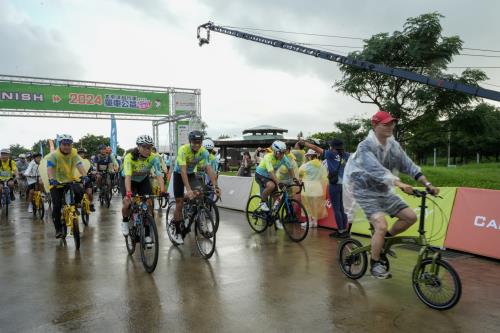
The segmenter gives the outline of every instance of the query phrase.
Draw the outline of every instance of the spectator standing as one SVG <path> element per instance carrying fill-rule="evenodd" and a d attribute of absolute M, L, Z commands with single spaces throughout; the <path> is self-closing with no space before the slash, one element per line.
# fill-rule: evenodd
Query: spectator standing
<path fill-rule="evenodd" d="M 350 154 L 344 151 L 343 142 L 337 139 L 333 139 L 329 144 L 329 149 L 324 149 L 308 142 L 303 142 L 306 147 L 315 151 L 326 161 L 328 172 L 328 187 L 329 195 L 333 208 L 336 222 L 338 229 L 337 231 L 330 234 L 331 237 L 346 238 L 350 237 L 347 216 L 344 211 L 344 208 L 342 196 L 342 180 L 345 166 L 349 158 Z"/>
<path fill-rule="evenodd" d="M 250 177 L 252 176 L 251 172 L 251 168 L 253 164 L 253 162 L 250 155 L 248 151 L 244 151 L 243 154 L 241 164 L 237 174 L 237 176 L 246 177 Z"/>
<path fill-rule="evenodd" d="M 299 168 L 299 177 L 304 183 L 304 189 L 301 193 L 301 200 L 305 207 L 310 218 L 310 227 L 314 228 L 318 226 L 318 220 L 327 217 L 326 202 L 325 198 L 326 196 L 326 191 L 328 183 L 327 175 L 328 173 L 326 167 L 322 165 L 321 161 L 318 158 L 318 153 L 311 149 L 304 155 L 308 161 Z"/>

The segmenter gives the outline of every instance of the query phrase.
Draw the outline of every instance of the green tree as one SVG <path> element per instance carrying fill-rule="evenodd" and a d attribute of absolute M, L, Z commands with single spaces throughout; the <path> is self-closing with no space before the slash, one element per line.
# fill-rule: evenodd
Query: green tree
<path fill-rule="evenodd" d="M 18 155 L 21 154 L 29 152 L 29 149 L 22 146 L 18 144 L 13 144 L 15 145 L 10 145 L 11 156 L 14 157 L 20 156 Z"/>
<path fill-rule="evenodd" d="M 421 124 L 422 120 L 429 121 L 436 121 L 441 117 L 448 118 L 461 110 L 475 100 L 474 96 L 434 88 L 423 84 L 372 72 L 367 72 L 341 63 L 340 68 L 343 78 L 335 82 L 337 90 L 355 98 L 362 103 L 368 103 L 373 104 L 390 112 L 400 119 L 395 131 L 395 138 L 403 142 L 413 135 L 415 124 Z M 379 33 L 366 40 L 363 49 L 349 54 L 351 58 L 383 64 L 389 67 L 404 69 L 432 77 L 449 79 L 474 85 L 487 78 L 483 71 L 475 70 L 466 70 L 460 76 L 444 74 L 447 66 L 461 50 L 463 42 L 458 36 L 447 37 L 442 35 L 442 28 L 440 20 L 443 16 L 438 13 L 429 13 L 413 18 L 408 18 L 402 31 L 394 31 L 391 36 L 387 33 Z"/>
<path fill-rule="evenodd" d="M 358 144 L 366 137 L 370 127 L 370 122 L 368 119 L 356 118 L 352 118 L 345 122 L 335 122 L 334 124 L 336 129 L 331 132 L 322 132 L 314 133 L 310 138 L 318 139 L 325 143 L 326 143 L 334 139 L 338 139 L 343 141 L 345 150 L 348 151 L 355 151 Z"/>
<path fill-rule="evenodd" d="M 92 134 L 87 134 L 78 141 L 74 143 L 74 147 L 77 148 L 81 147 L 85 148 L 90 156 L 94 154 L 98 153 L 98 149 L 99 145 L 103 144 L 109 147 L 110 143 L 110 138 L 101 135 L 97 136 Z M 117 155 L 124 155 L 124 149 L 117 145 Z"/>
<path fill-rule="evenodd" d="M 222 134 L 216 139 L 219 140 L 229 138 L 230 138 L 230 136 L 226 134 Z"/>
<path fill-rule="evenodd" d="M 39 140 L 33 144 L 32 149 L 33 152 L 40 152 L 40 143 L 42 146 L 44 155 L 48 154 L 50 152 L 49 139 L 43 139 Z"/>

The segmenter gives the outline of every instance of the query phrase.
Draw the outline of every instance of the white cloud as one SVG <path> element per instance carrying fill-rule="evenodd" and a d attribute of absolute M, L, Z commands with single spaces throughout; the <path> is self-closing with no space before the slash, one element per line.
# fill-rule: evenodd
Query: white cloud
<path fill-rule="evenodd" d="M 208 131 L 213 138 L 221 134 L 240 135 L 243 129 L 262 124 L 275 125 L 288 128 L 292 136 L 301 131 L 308 133 L 332 130 L 334 121 L 343 121 L 353 116 L 372 112 L 373 108 L 336 92 L 331 86 L 340 74 L 335 64 L 294 53 L 214 33 L 210 45 L 198 48 L 195 27 L 211 18 L 217 23 L 278 29 L 329 33 L 365 37 L 377 32 L 399 30 L 406 17 L 438 9 L 448 17 L 442 21 L 447 34 L 460 34 L 469 46 L 500 49 L 490 7 L 480 3 L 473 14 L 475 22 L 464 25 L 463 21 L 470 13 L 450 0 L 437 3 L 430 1 L 409 4 L 393 1 L 385 3 L 364 1 L 353 3 L 326 1 L 309 2 L 215 1 L 202 0 L 137 2 L 130 0 L 85 0 L 57 1 L 10 3 L 0 0 L 0 39 L 3 45 L 0 55 L 0 72 L 21 75 L 71 78 L 84 80 L 198 88 L 202 90 L 202 116 L 209 126 Z M 77 138 L 89 132 L 100 135 L 109 135 L 109 121 L 45 120 L 1 118 L 0 125 L 4 144 L 21 143 L 27 146 L 40 138 L 50 137 L 61 131 L 72 133 Z M 132 146 L 137 135 L 152 132 L 150 123 L 142 122 L 118 121 L 119 143 L 125 147 Z M 500 83 L 498 72 L 488 72 L 493 83 Z M 162 145 L 166 141 L 167 131 L 165 125 L 160 130 Z M 466 64 L 472 59 L 458 59 L 457 64 Z M 473 59 L 475 63 L 487 63 L 487 59 Z M 340 41 L 344 44 L 360 44 L 355 41 Z M 481 23 L 482 16 L 489 18 Z"/>

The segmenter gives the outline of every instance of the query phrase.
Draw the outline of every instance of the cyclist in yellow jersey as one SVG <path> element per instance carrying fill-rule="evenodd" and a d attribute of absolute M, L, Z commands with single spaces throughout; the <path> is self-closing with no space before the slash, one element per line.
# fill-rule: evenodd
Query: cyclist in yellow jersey
<path fill-rule="evenodd" d="M 196 196 L 192 189 L 200 185 L 196 182 L 195 170 L 205 170 L 215 188 L 216 195 L 220 195 L 220 190 L 217 183 L 217 177 L 209 163 L 209 152 L 202 146 L 203 134 L 199 131 L 193 131 L 189 133 L 189 143 L 179 147 L 178 154 L 173 176 L 173 185 L 176 204 L 174 215 L 174 222 L 177 228 L 177 232 L 175 236 L 175 241 L 179 244 L 184 243 L 180 231 L 180 224 L 182 221 L 182 211 L 184 200 L 184 189 L 186 189 L 186 194 L 189 199 L 192 199 Z"/>
<path fill-rule="evenodd" d="M 58 185 L 75 181 L 74 170 L 77 168 L 85 185 L 89 180 L 81 159 L 77 153 L 77 149 L 73 148 L 73 140 L 72 135 L 64 134 L 60 136 L 60 144 L 58 149 L 47 156 L 47 171 L 49 182 L 51 186 L 50 192 L 52 203 L 52 216 L 54 225 L 56 232 L 56 238 L 60 238 L 64 236 L 62 231 L 61 218 L 61 212 L 64 192 L 64 188 L 56 187 Z M 75 195 L 75 202 L 79 204 L 83 196 L 83 190 L 79 183 L 71 185 Z"/>
<path fill-rule="evenodd" d="M 161 171 L 160 161 L 157 155 L 152 154 L 153 140 L 149 135 L 141 135 L 136 139 L 137 148 L 126 154 L 123 161 L 120 182 L 120 189 L 123 197 L 122 218 L 122 232 L 124 236 L 128 236 L 129 232 L 130 209 L 132 194 L 143 195 L 152 195 L 152 189 L 149 177 L 151 172 L 156 176 L 160 187 L 161 195 L 166 197 L 165 187 Z M 146 244 L 151 243 L 153 239 L 148 235 L 146 235 Z M 149 227 L 146 231 L 149 232 Z"/>
<path fill-rule="evenodd" d="M 15 201 L 14 192 L 14 179 L 18 176 L 18 172 L 16 162 L 10 159 L 10 149 L 2 149 L 0 153 L 0 198 L 2 193 L 4 183 L 7 182 L 7 184 L 10 189 L 10 197 L 11 201 Z"/>
<path fill-rule="evenodd" d="M 285 166 L 289 173 L 289 177 L 293 179 L 294 182 L 298 182 L 295 177 L 292 164 L 286 155 L 286 145 L 284 142 L 277 140 L 271 146 L 273 153 L 266 154 L 256 169 L 255 179 L 260 188 L 261 194 L 261 202 L 260 207 L 262 211 L 269 211 L 269 208 L 267 204 L 268 197 L 275 189 L 279 182 L 276 173 L 280 167 Z"/>

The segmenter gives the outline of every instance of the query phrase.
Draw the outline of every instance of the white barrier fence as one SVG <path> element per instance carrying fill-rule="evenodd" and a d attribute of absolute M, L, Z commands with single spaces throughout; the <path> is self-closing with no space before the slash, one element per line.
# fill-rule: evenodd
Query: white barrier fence
<path fill-rule="evenodd" d="M 252 177 L 248 177 L 228 176 L 220 175 L 218 178 L 218 184 L 222 192 L 221 199 L 217 204 L 220 207 L 234 209 L 242 211 L 245 211 L 247 202 L 251 191 L 254 178 Z"/>

